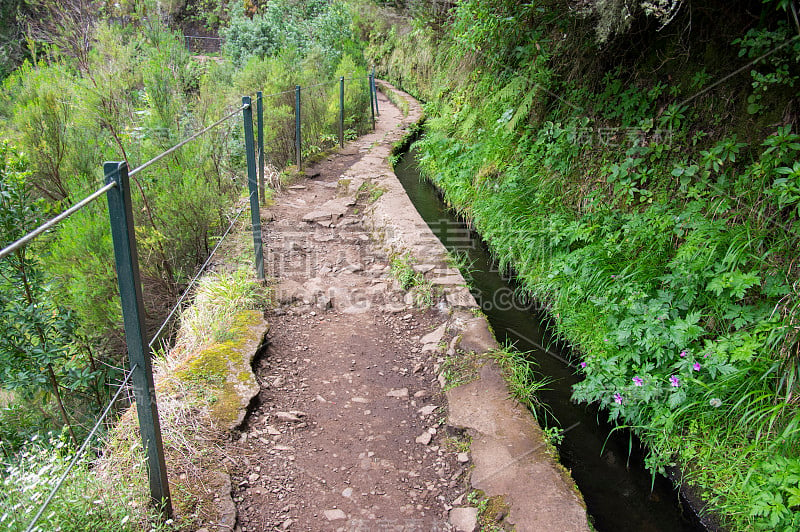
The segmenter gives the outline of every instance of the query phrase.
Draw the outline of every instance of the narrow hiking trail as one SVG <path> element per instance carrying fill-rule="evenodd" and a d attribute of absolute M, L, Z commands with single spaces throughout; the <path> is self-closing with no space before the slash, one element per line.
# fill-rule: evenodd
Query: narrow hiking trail
<path fill-rule="evenodd" d="M 377 531 L 477 531 L 479 518 L 499 530 L 588 532 L 586 508 L 568 473 L 551 457 L 540 428 L 528 410 L 511 399 L 500 369 L 489 354 L 499 347 L 458 269 L 449 266 L 446 250 L 418 213 L 387 162 L 391 147 L 421 115 L 420 105 L 409 97 L 410 111 L 406 117 L 379 92 L 380 114 L 376 129 L 305 172 L 309 176 L 276 195 L 275 204 L 262 214 L 267 272 L 275 281 L 275 308 L 267 313 L 270 341 L 253 363 L 260 390 L 237 436 L 226 446 L 238 530 Z M 390 257 L 409 254 L 415 271 L 426 283 L 423 306 L 392 277 Z M 475 487 L 491 498 L 479 517 L 478 503 L 468 497 Z M 444 391 L 447 372 L 462 385 Z"/>
<path fill-rule="evenodd" d="M 402 114 L 379 92 L 381 114 L 375 131 L 347 145 L 345 149 L 305 172 L 311 176 L 278 194 L 264 224 L 268 274 L 276 279 L 275 298 L 279 306 L 266 316 L 271 325 L 268 347 L 254 367 L 261 388 L 256 409 L 247 416 L 241 437 L 229 452 L 238 457 L 232 484 L 241 530 L 448 530 L 448 509 L 468 488 L 465 479 L 467 459 L 445 428 L 444 398 L 435 371 L 443 360 L 438 344 L 449 341 L 441 327 L 448 315 L 437 308 L 418 309 L 390 275 L 388 254 L 373 242 L 363 216 L 381 190 L 379 176 L 352 167 L 371 168 L 370 157 L 386 158 L 386 146 L 401 136 Z M 440 265 L 420 265 L 430 270 Z"/>

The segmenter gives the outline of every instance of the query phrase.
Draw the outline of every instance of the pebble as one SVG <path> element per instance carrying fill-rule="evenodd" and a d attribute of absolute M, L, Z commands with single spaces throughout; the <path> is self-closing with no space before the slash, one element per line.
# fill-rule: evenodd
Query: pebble
<path fill-rule="evenodd" d="M 409 392 L 408 388 L 401 388 L 399 389 L 393 389 L 388 392 L 387 392 L 386 396 L 390 397 L 401 398 L 406 398 L 409 396 Z"/>
<path fill-rule="evenodd" d="M 300 418 L 296 415 L 288 412 L 277 412 L 275 415 L 278 420 L 288 422 L 301 422 Z"/>
<path fill-rule="evenodd" d="M 332 509 L 330 510 L 325 510 L 324 513 L 325 518 L 329 521 L 348 519 L 346 513 L 340 509 Z"/>
<path fill-rule="evenodd" d="M 477 523 L 478 512 L 477 508 L 465 507 L 461 508 L 453 508 L 449 513 L 449 521 L 454 530 L 461 532 L 474 532 L 477 528 L 478 524 Z"/>
<path fill-rule="evenodd" d="M 436 405 L 429 405 L 419 409 L 418 412 L 424 417 L 426 417 L 430 415 L 435 411 L 437 410 L 438 406 Z"/>
<path fill-rule="evenodd" d="M 428 445 L 431 441 L 433 435 L 428 431 L 427 431 L 415 438 L 416 443 L 418 443 L 424 445 Z"/>

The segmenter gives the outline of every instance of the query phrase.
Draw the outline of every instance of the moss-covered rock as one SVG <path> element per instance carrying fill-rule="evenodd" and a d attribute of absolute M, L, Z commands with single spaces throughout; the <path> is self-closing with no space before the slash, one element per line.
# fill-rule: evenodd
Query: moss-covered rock
<path fill-rule="evenodd" d="M 176 377 L 184 382 L 201 388 L 208 401 L 213 423 L 226 427 L 231 430 L 239 426 L 243 420 L 250 402 L 258 393 L 259 387 L 251 368 L 252 360 L 264 344 L 269 327 L 259 311 L 247 310 L 238 313 L 235 317 L 226 341 L 214 344 L 185 359 L 175 373 Z"/>

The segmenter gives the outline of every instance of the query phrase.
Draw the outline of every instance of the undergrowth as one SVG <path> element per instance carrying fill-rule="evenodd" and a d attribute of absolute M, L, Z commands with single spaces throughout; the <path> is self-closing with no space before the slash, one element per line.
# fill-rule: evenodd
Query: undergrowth
<path fill-rule="evenodd" d="M 436 293 L 436 288 L 431 280 L 426 279 L 424 274 L 415 270 L 414 265 L 417 261 L 415 257 L 409 253 L 397 254 L 390 258 L 390 272 L 397 280 L 401 288 L 408 291 L 412 294 L 415 305 L 424 308 L 433 306 Z"/>

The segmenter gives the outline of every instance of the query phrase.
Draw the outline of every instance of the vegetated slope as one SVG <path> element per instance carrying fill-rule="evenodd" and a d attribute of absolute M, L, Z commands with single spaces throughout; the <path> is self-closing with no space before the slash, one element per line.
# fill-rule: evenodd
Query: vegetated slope
<path fill-rule="evenodd" d="M 585 378 L 573 389 L 576 400 L 599 403 L 613 420 L 632 427 L 650 447 L 647 465 L 658 473 L 675 463 L 728 527 L 795 530 L 800 524 L 800 467 L 797 400 L 799 368 L 797 329 L 799 298 L 797 251 L 800 240 L 800 179 L 797 83 L 800 79 L 800 38 L 790 2 L 530 2 L 466 0 L 444 11 L 435 2 L 405 25 L 383 23 L 380 9 L 362 5 L 362 31 L 372 39 L 368 54 L 386 77 L 427 100 L 427 135 L 420 143 L 422 172 L 442 189 L 451 206 L 474 223 L 504 268 L 514 269 L 526 293 L 550 304 L 554 329 L 575 348 Z"/>

